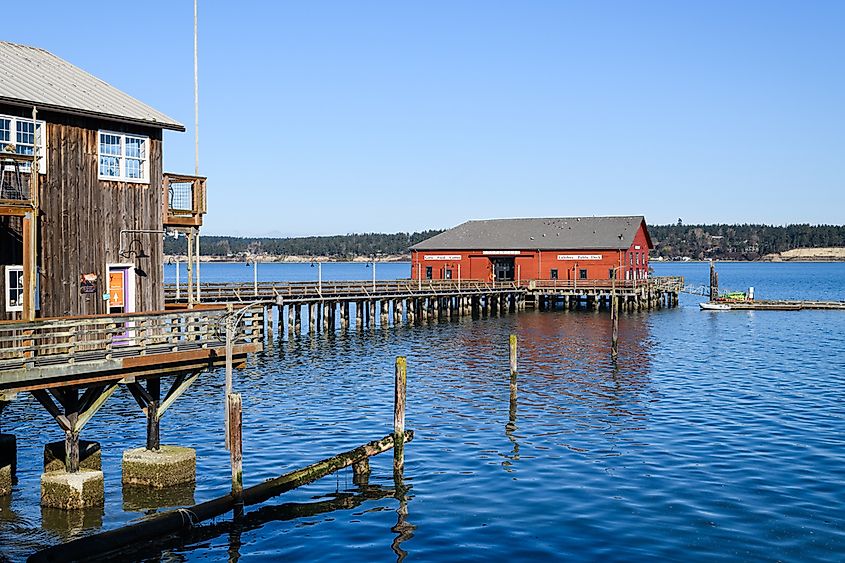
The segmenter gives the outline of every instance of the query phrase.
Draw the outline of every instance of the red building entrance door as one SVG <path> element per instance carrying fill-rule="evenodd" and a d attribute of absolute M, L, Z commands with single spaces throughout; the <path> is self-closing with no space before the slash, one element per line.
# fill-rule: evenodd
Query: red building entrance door
<path fill-rule="evenodd" d="M 497 281 L 515 281 L 515 276 L 514 257 L 505 257 L 503 258 L 492 258 L 491 261 L 496 282 Z"/>

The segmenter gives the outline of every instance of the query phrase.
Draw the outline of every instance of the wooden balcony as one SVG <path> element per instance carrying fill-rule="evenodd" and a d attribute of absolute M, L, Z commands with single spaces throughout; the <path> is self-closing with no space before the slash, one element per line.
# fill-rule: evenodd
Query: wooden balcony
<path fill-rule="evenodd" d="M 203 216 L 206 212 L 206 184 L 207 178 L 198 176 L 164 173 L 163 178 L 163 227 L 202 227 Z"/>
<path fill-rule="evenodd" d="M 31 322 L 0 321 L 0 392 L 12 393 L 68 385 L 79 385 L 192 372 L 225 364 L 226 308 L 203 309 L 43 319 Z M 233 356 L 236 365 L 245 363 L 246 354 L 263 350 L 264 328 L 264 307 L 247 307 L 234 315 Z"/>
<path fill-rule="evenodd" d="M 32 163 L 32 156 L 8 152 L 0 152 L 0 215 L 11 216 L 23 216 L 34 208 L 34 204 L 30 195 L 30 177 L 29 170 Z"/>

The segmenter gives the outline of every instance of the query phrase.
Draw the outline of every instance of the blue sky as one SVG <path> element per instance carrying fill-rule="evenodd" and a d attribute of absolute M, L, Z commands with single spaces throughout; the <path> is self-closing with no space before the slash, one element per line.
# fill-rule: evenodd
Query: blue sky
<path fill-rule="evenodd" d="M 645 214 L 650 223 L 687 222 L 843 223 L 845 206 L 845 2 L 716 2 L 416 1 L 200 2 L 200 169 L 211 179 L 205 234 L 292 235 L 403 231 L 448 227 L 473 218 L 625 214 Z M 165 169 L 170 171 L 193 172 L 192 1 L 92 2 L 46 2 L 36 11 L 20 1 L 4 6 L 4 40 L 44 47 L 188 125 L 188 133 L 165 133 Z"/>

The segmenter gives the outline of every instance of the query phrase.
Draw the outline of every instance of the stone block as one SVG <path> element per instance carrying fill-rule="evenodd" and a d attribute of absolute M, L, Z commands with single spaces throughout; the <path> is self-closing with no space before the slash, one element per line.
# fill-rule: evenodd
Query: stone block
<path fill-rule="evenodd" d="M 192 448 L 162 445 L 160 450 L 151 451 L 144 448 L 139 448 L 125 451 L 123 456 L 122 469 L 122 481 L 124 485 L 138 485 L 156 488 L 163 488 L 186 483 L 194 483 L 196 479 L 196 451 Z"/>
<path fill-rule="evenodd" d="M 44 448 L 44 472 L 62 471 L 66 471 L 65 462 L 65 441 L 47 443 Z M 97 471 L 102 471 L 101 458 L 100 443 L 91 441 L 79 440 L 80 460 L 80 469 L 85 469 Z"/>
<path fill-rule="evenodd" d="M 80 469 L 78 473 L 69 473 L 61 471 L 46 472 L 41 475 L 41 506 L 69 510 L 73 510 L 104 505 L 104 478 L 101 470 Z"/>

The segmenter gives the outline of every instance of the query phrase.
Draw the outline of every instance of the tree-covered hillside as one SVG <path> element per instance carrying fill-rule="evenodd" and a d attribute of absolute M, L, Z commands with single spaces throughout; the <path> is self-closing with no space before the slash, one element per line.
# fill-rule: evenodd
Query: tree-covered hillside
<path fill-rule="evenodd" d="M 706 225 L 685 225 L 679 220 L 677 224 L 649 226 L 649 231 L 656 247 L 652 255 L 666 258 L 687 257 L 695 259 L 715 258 L 741 260 L 753 260 L 767 254 L 776 253 L 796 248 L 845 247 L 845 226 L 800 224 L 785 226 L 753 225 L 749 224 L 737 225 L 718 224 Z"/>
<path fill-rule="evenodd" d="M 443 232 L 431 230 L 422 232 L 385 234 L 374 233 L 288 238 L 249 238 L 222 236 L 202 236 L 201 254 L 223 257 L 244 254 L 283 256 L 295 255 L 300 256 L 327 256 L 344 259 L 349 259 L 359 256 L 393 255 L 407 253 L 409 246 Z M 165 254 L 186 253 L 186 241 L 183 236 L 176 239 L 165 237 Z"/>
<path fill-rule="evenodd" d="M 845 226 L 799 224 L 786 226 L 712 224 L 708 225 L 685 225 L 679 220 L 677 224 L 648 226 L 656 247 L 652 255 L 669 259 L 687 257 L 694 259 L 711 258 L 741 260 L 754 260 L 764 255 L 798 248 L 845 247 Z M 339 259 L 405 254 L 410 246 L 437 234 L 443 231 L 432 230 L 423 232 L 384 234 L 372 233 L 326 236 L 282 238 L 251 238 L 220 236 L 202 236 L 202 254 L 221 257 L 234 257 L 246 254 L 277 256 L 327 256 Z M 177 239 L 165 237 L 165 250 L 167 254 L 185 253 L 186 242 L 184 236 Z"/>

